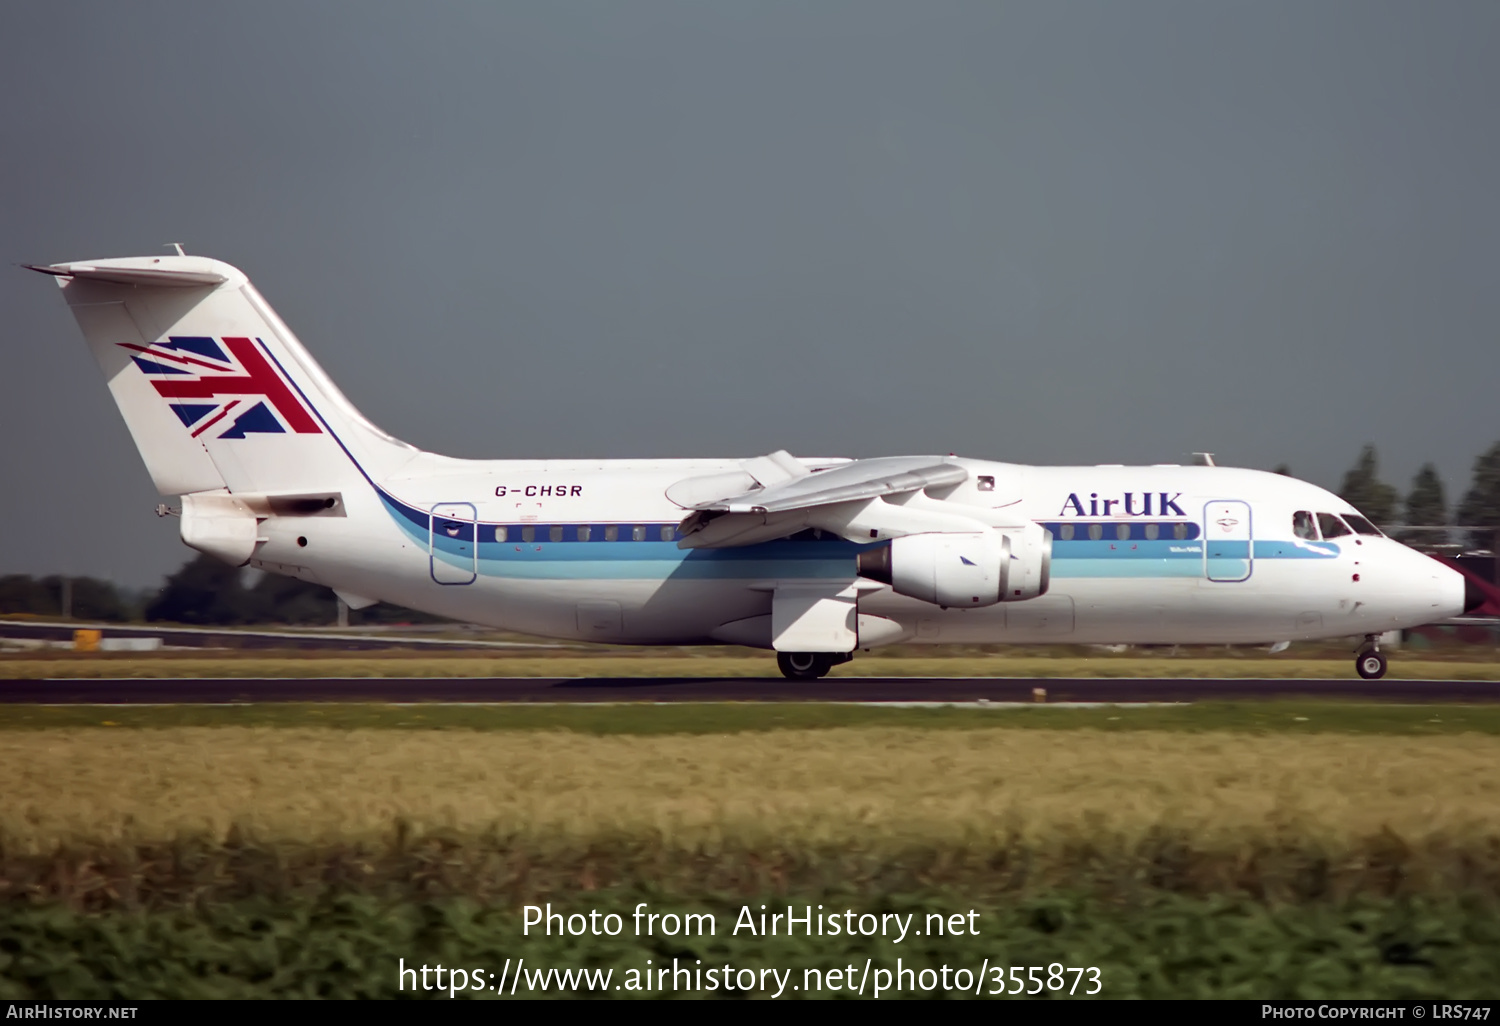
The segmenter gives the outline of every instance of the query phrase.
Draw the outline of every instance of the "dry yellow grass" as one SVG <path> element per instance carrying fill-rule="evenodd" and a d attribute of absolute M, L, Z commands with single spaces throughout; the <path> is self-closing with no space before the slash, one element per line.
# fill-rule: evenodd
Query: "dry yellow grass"
<path fill-rule="evenodd" d="M 1437 738 L 1324 735 L 1308 737 L 1094 731 L 858 729 L 707 736 L 602 737 L 563 732 L 414 732 L 233 728 L 118 730 L 105 728 L 0 733 L 0 828 L 11 851 L 43 849 L 63 840 L 165 839 L 182 832 L 222 836 L 235 822 L 262 839 L 323 840 L 385 836 L 402 819 L 418 831 L 456 829 L 538 839 L 597 840 L 626 833 L 665 846 L 842 844 L 866 850 L 930 842 L 986 843 L 1018 831 L 1036 840 L 1069 836 L 1137 838 L 1156 826 L 1186 830 L 1208 845 L 1285 828 L 1308 840 L 1339 844 L 1390 829 L 1408 841 L 1495 833 L 1500 819 L 1500 738 L 1471 735 Z"/>

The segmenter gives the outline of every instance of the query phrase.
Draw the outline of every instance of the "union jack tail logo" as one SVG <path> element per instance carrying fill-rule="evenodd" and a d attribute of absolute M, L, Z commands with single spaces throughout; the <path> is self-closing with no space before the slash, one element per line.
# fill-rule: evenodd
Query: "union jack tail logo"
<path fill-rule="evenodd" d="M 214 432 L 209 436 L 224 439 L 243 439 L 249 434 L 322 434 L 316 420 L 259 348 L 259 341 L 244 337 L 172 336 L 151 346 L 117 343 L 132 353 L 132 359 L 195 438 Z"/>

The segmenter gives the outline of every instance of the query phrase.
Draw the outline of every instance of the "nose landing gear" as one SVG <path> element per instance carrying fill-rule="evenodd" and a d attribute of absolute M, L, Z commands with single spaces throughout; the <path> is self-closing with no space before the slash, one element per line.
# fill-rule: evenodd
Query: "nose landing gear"
<path fill-rule="evenodd" d="M 1369 680 L 1381 679 L 1386 673 L 1388 664 L 1384 655 L 1378 651 L 1378 635 L 1367 635 L 1364 644 L 1357 653 L 1355 662 L 1356 670 L 1361 678 Z"/>
<path fill-rule="evenodd" d="M 853 653 L 800 653 L 778 652 L 777 657 L 778 668 L 785 677 L 796 680 L 813 680 L 825 676 L 833 666 L 851 660 Z"/>

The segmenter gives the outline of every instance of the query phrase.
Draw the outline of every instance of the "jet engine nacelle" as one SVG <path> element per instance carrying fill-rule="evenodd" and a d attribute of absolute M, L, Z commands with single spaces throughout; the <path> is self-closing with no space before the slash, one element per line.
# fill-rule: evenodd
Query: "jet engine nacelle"
<path fill-rule="evenodd" d="M 1037 525 L 1022 528 L 985 530 L 971 533 L 926 533 L 899 537 L 886 544 L 860 553 L 857 566 L 861 576 L 891 585 L 894 592 L 945 607 L 978 607 L 1033 598 L 1045 593 L 1050 579 L 1051 534 Z"/>

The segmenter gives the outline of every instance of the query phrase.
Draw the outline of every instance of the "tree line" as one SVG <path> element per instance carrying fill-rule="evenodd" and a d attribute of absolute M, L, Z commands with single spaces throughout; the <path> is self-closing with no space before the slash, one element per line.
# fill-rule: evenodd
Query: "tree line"
<path fill-rule="evenodd" d="M 147 621 L 204 626 L 228 626 L 257 624 L 326 625 L 338 622 L 338 600 L 330 588 L 268 573 L 247 585 L 242 571 L 205 554 L 198 554 L 167 579 L 163 587 L 155 592 L 134 593 L 106 581 L 85 577 L 11 575 L 0 577 L 0 613 L 58 617 L 67 609 L 74 619 L 103 622 Z M 382 602 L 365 609 L 349 611 L 349 625 L 446 622 L 441 618 Z"/>
<path fill-rule="evenodd" d="M 1426 463 L 1417 471 L 1403 500 L 1397 488 L 1379 479 L 1377 451 L 1373 445 L 1365 445 L 1353 466 L 1345 474 L 1337 494 L 1392 536 L 1407 542 L 1437 541 L 1432 532 L 1402 531 L 1402 527 L 1438 527 L 1452 524 L 1481 529 L 1467 532 L 1469 544 L 1481 548 L 1491 548 L 1500 527 L 1500 441 L 1476 458 L 1470 487 L 1456 507 L 1450 511 L 1443 483 L 1432 463 Z M 1276 472 L 1289 474 L 1290 470 L 1283 465 Z"/>
<path fill-rule="evenodd" d="M 0 613 L 25 614 L 55 617 L 68 610 L 73 617 L 85 620 L 107 622 L 123 622 L 139 619 L 143 607 L 142 596 L 118 588 L 110 582 L 88 577 L 66 578 L 58 574 L 35 579 L 29 575 L 0 575 Z"/>

